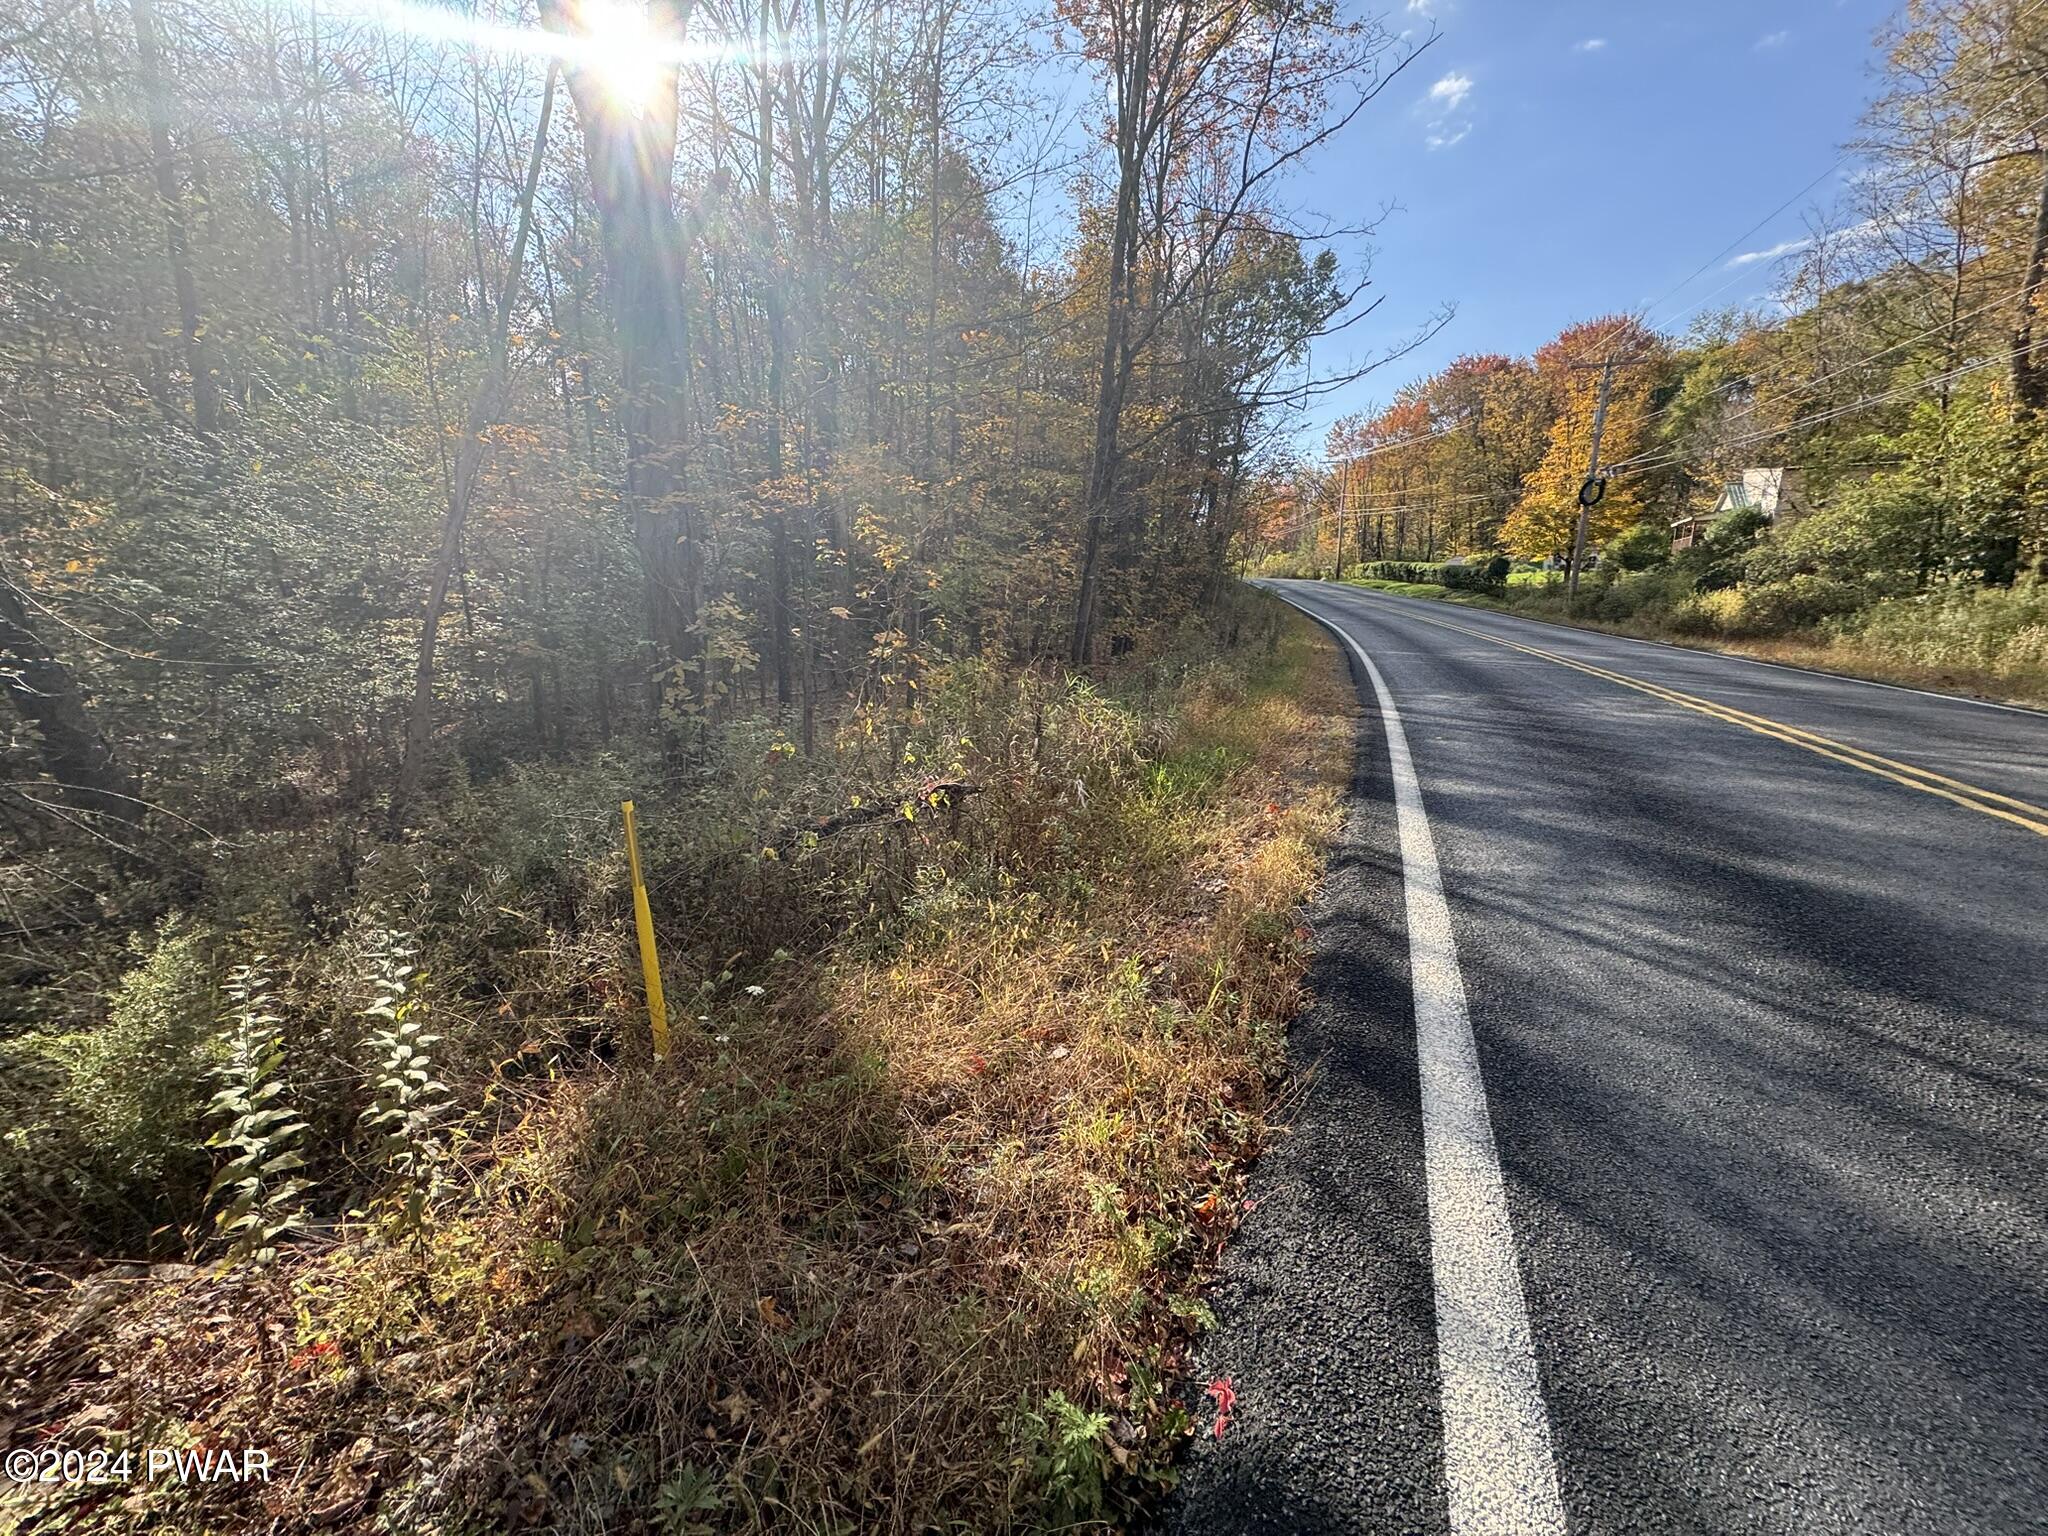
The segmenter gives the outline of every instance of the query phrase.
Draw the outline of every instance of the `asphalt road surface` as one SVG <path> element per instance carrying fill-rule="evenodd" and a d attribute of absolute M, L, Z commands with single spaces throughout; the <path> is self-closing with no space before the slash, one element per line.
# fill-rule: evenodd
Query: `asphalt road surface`
<path fill-rule="evenodd" d="M 1178 1533 L 1454 1532 L 1461 1536 L 1562 1532 L 1997 1533 L 2048 1531 L 2048 716 L 1630 641 L 1449 605 L 1293 581 L 1266 584 L 1343 634 L 1363 700 L 1355 806 L 1316 909 L 1316 1002 L 1292 1047 L 1316 1072 L 1293 1133 L 1259 1164 L 1253 1208 L 1227 1258 L 1202 1374 L 1232 1379 L 1237 1407 L 1221 1439 L 1202 1433 L 1170 1520 Z"/>

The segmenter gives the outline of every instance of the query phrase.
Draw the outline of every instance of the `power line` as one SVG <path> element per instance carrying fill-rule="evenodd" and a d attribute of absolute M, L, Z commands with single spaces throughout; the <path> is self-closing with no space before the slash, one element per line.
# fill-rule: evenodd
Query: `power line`
<path fill-rule="evenodd" d="M 1833 175 L 1860 151 L 1852 146 L 1844 151 L 1824 170 L 1663 294 L 1623 318 L 1595 343 L 1595 351 L 1606 347 L 1631 319 L 1648 328 L 1650 315 L 1758 232 L 1767 227 L 1788 209 Z M 2020 97 L 2035 81 L 2025 81 L 1993 108 L 1978 116 L 1985 117 L 2002 110 Z M 2016 34 L 2021 24 L 2041 8 L 2048 0 L 2035 0 L 2013 18 L 2010 31 Z M 2048 113 L 2017 130 L 2022 133 L 2048 119 Z M 1990 75 L 1980 72 L 1976 78 L 1988 82 Z M 1730 285 L 1725 284 L 1713 292 L 1717 294 Z"/>
<path fill-rule="evenodd" d="M 2024 294 L 2026 287 L 2017 289 L 1866 355 L 1843 364 L 1831 375 L 1817 376 L 1778 394 L 1766 395 L 1750 403 L 1748 408 L 1752 413 L 1768 405 L 1782 404 L 1818 389 L 1835 377 L 1853 373 L 1884 357 L 1990 311 L 2001 307 Z M 1709 391 L 1707 399 L 1727 393 L 1752 380 L 1746 372 Z M 1645 415 L 1639 426 L 1646 427 L 1676 409 L 1679 402 L 1675 400 Z M 1645 454 L 1659 450 L 1643 450 Z"/>
<path fill-rule="evenodd" d="M 1744 447 L 1795 431 L 1817 426 L 1863 409 L 1895 401 L 1954 381 L 1985 368 L 2009 362 L 2018 349 L 2009 349 L 2004 352 L 1981 358 L 1934 376 L 1875 395 L 1863 397 L 1781 426 L 1738 436 L 1726 445 L 1731 448 Z M 1611 466 L 1610 474 L 1645 473 L 1680 463 L 1680 454 L 1667 453 L 1660 457 L 1646 455 Z"/>
<path fill-rule="evenodd" d="M 1647 328 L 1651 315 L 1828 178 L 1860 151 L 1853 147 L 1842 152 L 1829 166 L 1653 301 L 1617 320 L 1595 343 L 1595 350 L 1603 349 L 1632 321 Z M 2010 359 L 2012 352 L 1977 360 L 1924 380 L 1853 400 L 1779 427 L 1738 435 L 1724 446 L 1742 447 L 1841 418 L 1858 410 L 1890 402 L 1955 380 Z M 1838 373 L 1852 373 L 1928 337 L 2008 303 L 2026 292 L 2023 287 L 1845 364 Z M 1332 455 L 1347 466 L 1449 436 L 1473 423 L 1463 419 L 1389 443 L 1378 444 L 1357 453 Z M 1649 449 L 1609 466 L 1607 474 L 1644 473 L 1680 463 L 1682 456 L 1676 449 Z M 1749 414 L 1808 395 L 1829 382 L 1825 376 L 1750 403 Z M 1497 499 L 1496 490 L 1384 509 L 1385 513 L 1426 509 L 1467 501 Z M 1975 115 L 1980 122 L 2005 109 L 2039 81 L 2027 79 L 1993 107 Z M 2034 0 L 2012 20 L 2011 31 L 2048 4 L 2048 0 Z M 1732 278 L 1678 314 L 1678 319 L 1698 309 L 1732 284 Z M 2048 118 L 2046 111 L 2014 130 L 2014 138 L 2040 127 Z M 1640 425 L 1645 426 L 1667 415 L 1678 403 L 1674 401 L 1648 414 Z M 1745 375 L 1717 387 L 1713 394 L 1723 394 L 1749 381 Z M 1365 492 L 1367 496 L 1410 494 L 1405 492 Z M 1988 82 L 1990 74 L 1979 71 L 1977 79 Z"/>
<path fill-rule="evenodd" d="M 2023 295 L 2027 288 L 2023 285 L 2012 293 L 1993 300 L 1961 315 L 1955 316 L 1929 327 L 1911 337 L 1882 349 L 1877 352 L 1845 365 L 1842 371 L 1847 372 L 1867 365 L 1878 358 L 1903 348 L 1940 331 L 1987 312 Z M 1779 403 L 1808 392 L 1824 383 L 1825 379 L 1815 379 L 1789 393 L 1773 397 L 1769 403 Z M 1646 415 L 1641 425 L 1646 426 L 1667 414 L 1678 404 L 1674 401 Z M 2048 112 L 2044 112 L 2018 128 L 2017 133 L 2026 133 L 2048 122 Z M 1715 389 L 1714 394 L 1726 393 L 1747 381 L 1744 377 L 1738 377 Z M 2027 87 L 2023 84 L 1992 110 L 2000 110 L 2018 97 Z M 2040 4 L 2048 4 L 2048 0 L 2036 0 L 2036 4 L 2030 10 L 2039 8 Z M 1707 300 L 1703 300 L 1690 308 L 1696 309 Z M 1708 294 L 1707 299 L 1713 298 L 1714 294 Z M 1716 288 L 1715 293 L 1722 291 Z"/>

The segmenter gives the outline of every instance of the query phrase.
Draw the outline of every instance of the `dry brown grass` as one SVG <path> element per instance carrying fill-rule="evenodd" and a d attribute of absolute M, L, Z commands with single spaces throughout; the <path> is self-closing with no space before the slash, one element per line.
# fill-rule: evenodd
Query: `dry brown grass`
<path fill-rule="evenodd" d="M 1640 619 L 1609 621 L 1587 617 L 1565 618 L 1560 604 L 1549 605 L 1549 611 L 1532 612 L 1529 600 L 1490 601 L 1459 593 L 1451 601 L 1518 614 L 1556 624 L 1667 643 L 1695 650 L 1740 656 L 1821 672 L 1972 698 L 2048 709 L 2048 670 L 2039 662 L 2038 638 L 2030 658 L 1986 659 L 1965 641 L 1950 648 L 1939 663 L 1918 659 L 1910 652 L 1855 632 L 1733 637 L 1679 633 L 1662 624 Z M 1413 595 L 1444 596 L 1419 590 Z"/>
<path fill-rule="evenodd" d="M 287 1479 L 267 1488 L 157 1488 L 45 1515 L 41 1529 L 253 1529 L 884 1532 L 1108 1528 L 1162 1481 L 1190 1417 L 1174 1388 L 1202 1310 L 1199 1285 L 1240 1213 L 1242 1168 L 1263 1144 L 1305 959 L 1296 917 L 1336 823 L 1349 761 L 1351 691 L 1335 654 L 1299 617 L 1274 615 L 1271 647 L 1204 670 L 1151 710 L 1069 691 L 1024 721 L 982 722 L 974 772 L 986 790 L 962 822 L 929 829 L 900 905 L 821 955 L 787 959 L 771 987 L 715 991 L 665 1067 L 635 1059 L 497 1093 L 500 1132 L 466 1150 L 474 1191 L 436 1225 L 425 1254 L 373 1245 L 351 1228 L 261 1277 L 197 1272 L 117 1281 L 97 1300 L 13 1291 L 10 1399 L 37 1430 L 122 1425 L 131 1439 L 265 1445 Z"/>
<path fill-rule="evenodd" d="M 1960 696 L 2048 709 L 2048 683 L 2027 675 L 2009 675 L 1987 667 L 1963 665 L 1923 665 L 1885 654 L 1859 643 L 1854 635 L 1828 640 L 1801 638 L 1715 640 L 1657 635 L 1689 648 L 1720 652 L 1814 670 Z"/>

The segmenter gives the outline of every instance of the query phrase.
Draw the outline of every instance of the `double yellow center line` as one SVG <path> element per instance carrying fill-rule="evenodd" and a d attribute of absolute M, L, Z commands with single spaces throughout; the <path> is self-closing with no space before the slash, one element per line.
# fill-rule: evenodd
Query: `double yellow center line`
<path fill-rule="evenodd" d="M 2048 837 L 2048 809 L 1985 789 L 1733 707 L 1463 625 L 1410 612 L 1415 619 L 1579 671 L 1586 674 L 1772 738 L 1832 760 Z"/>

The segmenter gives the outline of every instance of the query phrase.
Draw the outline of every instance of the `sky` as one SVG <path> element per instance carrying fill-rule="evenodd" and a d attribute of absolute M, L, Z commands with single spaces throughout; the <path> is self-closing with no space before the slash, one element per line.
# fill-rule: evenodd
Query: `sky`
<path fill-rule="evenodd" d="M 1898 7 L 1888 0 L 1381 0 L 1393 25 L 1440 36 L 1322 158 L 1295 193 L 1304 205 L 1343 223 L 1396 203 L 1377 233 L 1370 294 L 1384 297 L 1374 315 L 1318 349 L 1316 370 L 1337 373 L 1409 335 L 1442 303 L 1456 304 L 1456 318 L 1421 349 L 1312 404 L 1299 429 L 1303 448 L 1313 450 L 1334 418 L 1388 401 L 1399 387 L 1470 351 L 1527 355 L 1570 322 L 1663 300 L 1648 314 L 1651 325 L 1682 329 L 1699 300 L 1713 308 L 1771 300 L 1778 263 L 1761 255 L 1805 234 L 1804 213 L 1839 198 L 1846 163 L 1760 228 L 1751 228 L 1836 162 L 1873 89 L 1874 31 Z"/>

